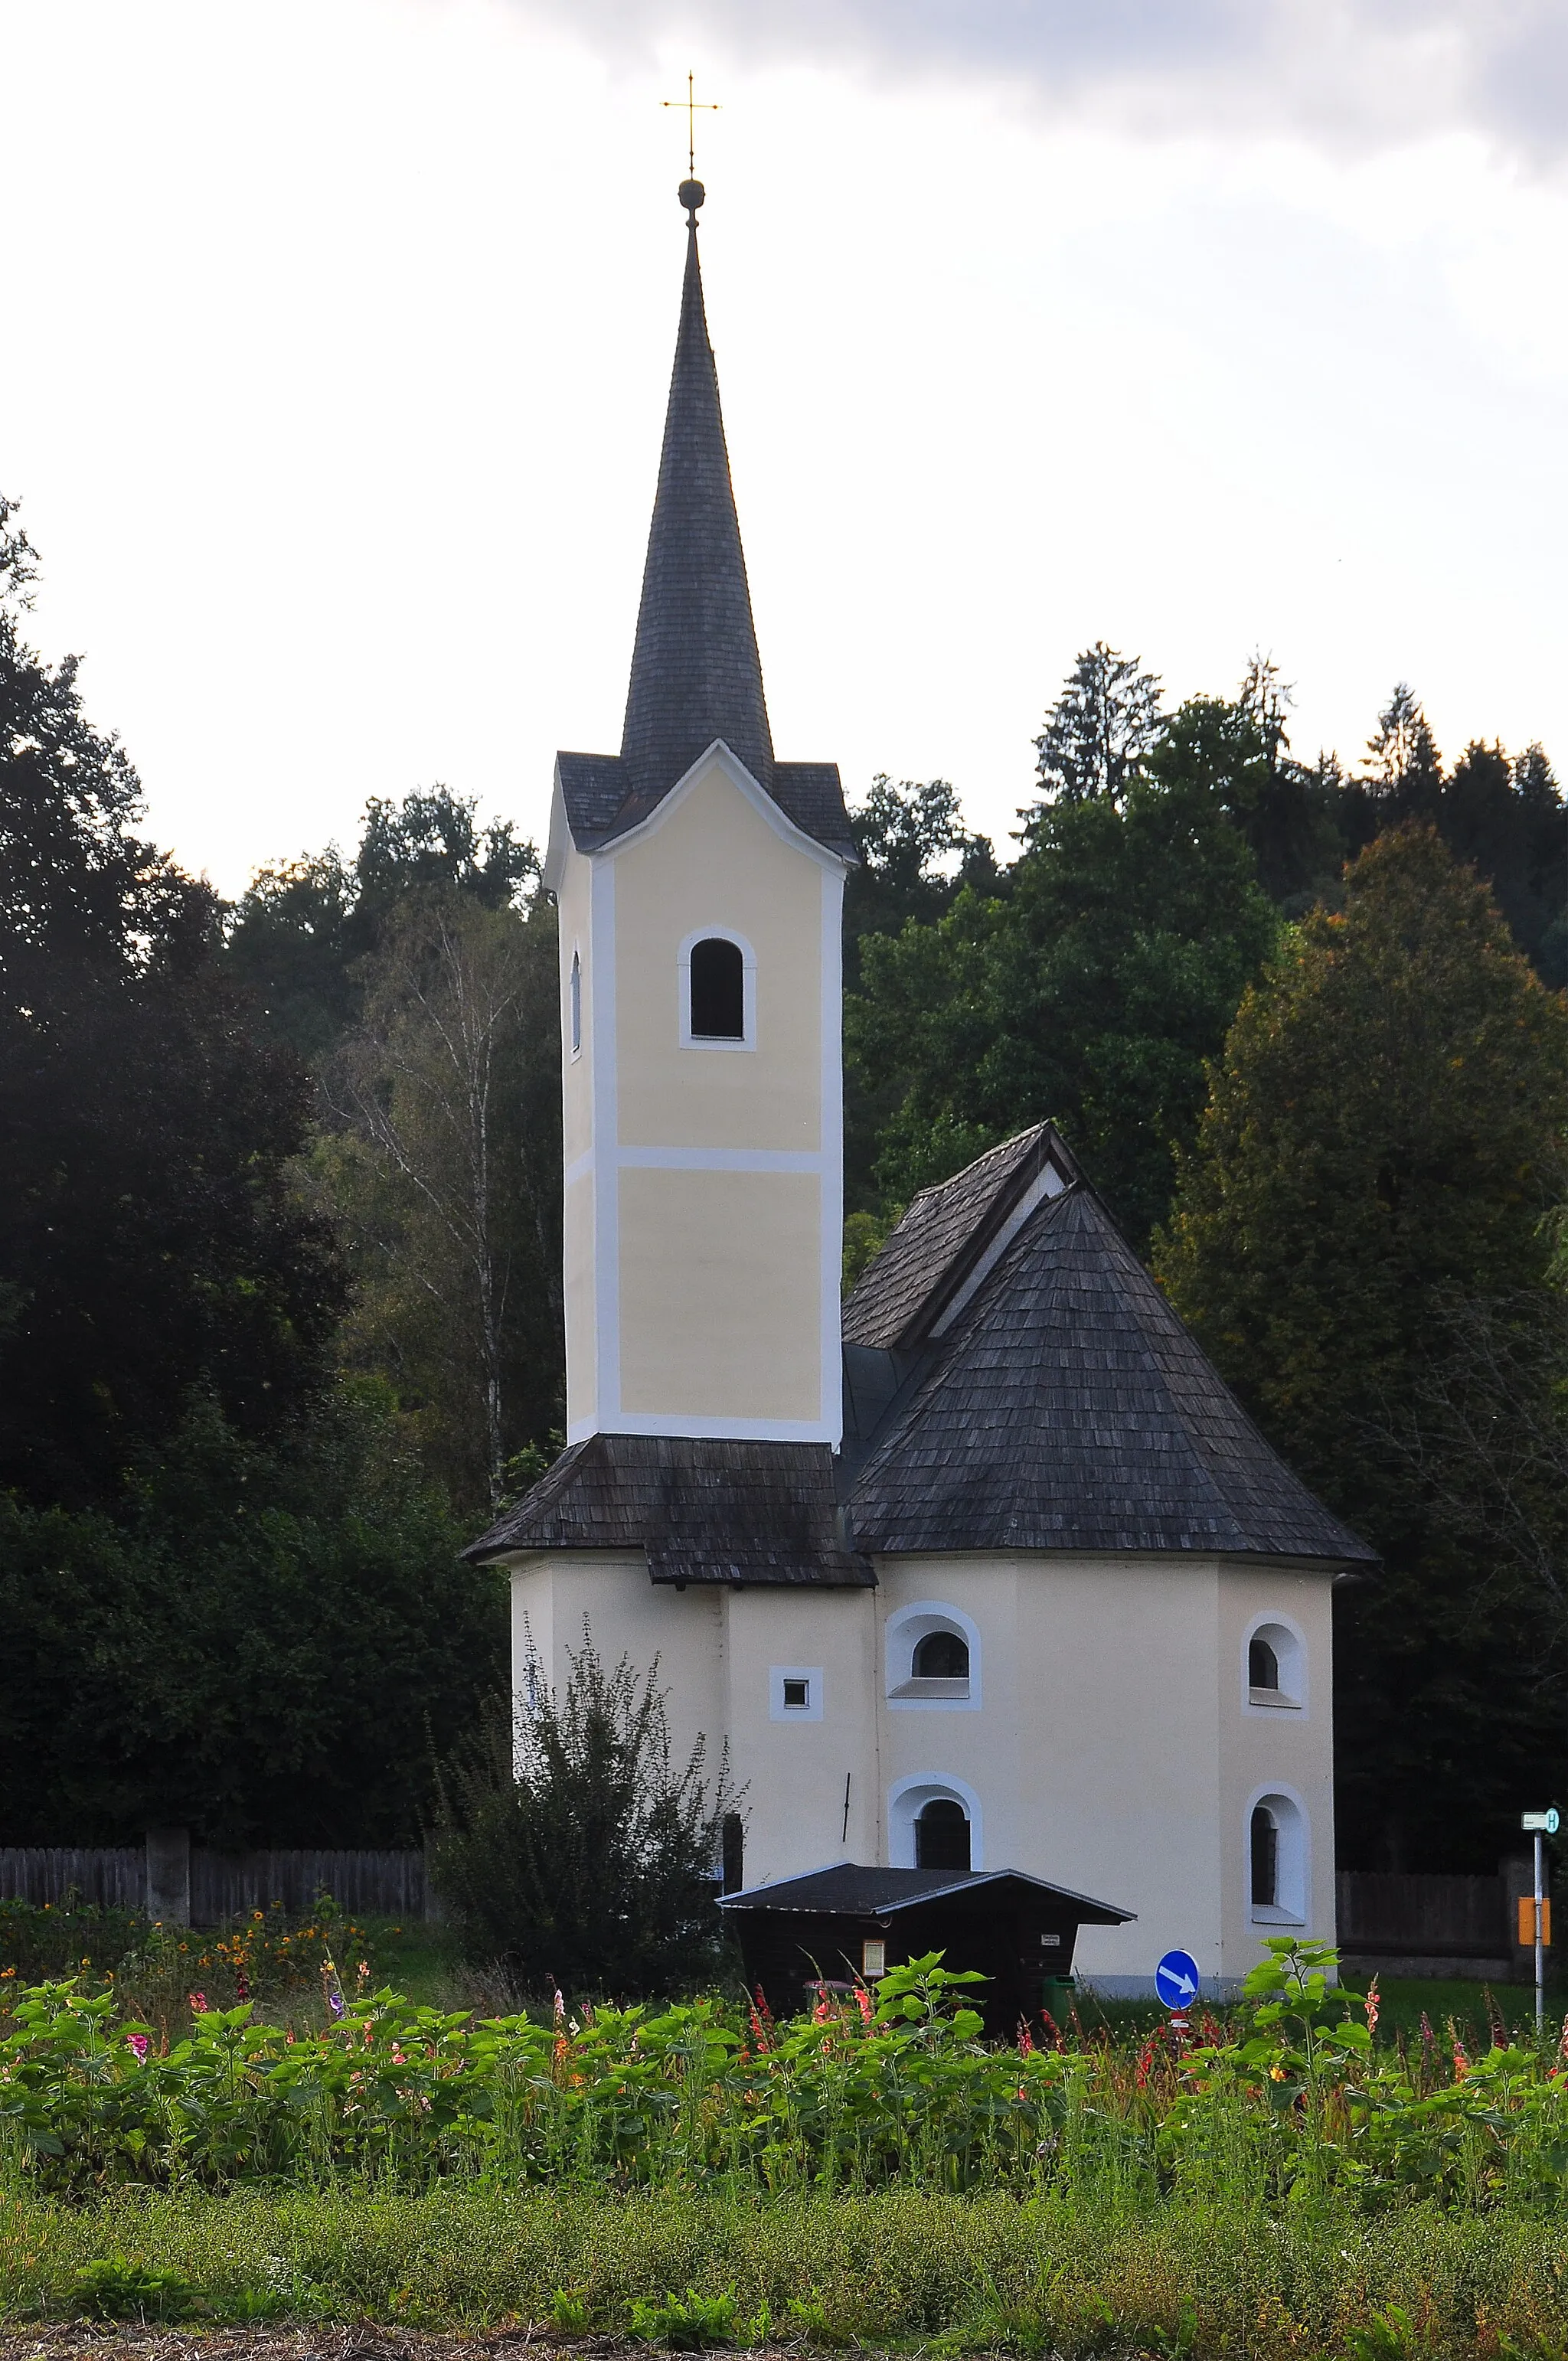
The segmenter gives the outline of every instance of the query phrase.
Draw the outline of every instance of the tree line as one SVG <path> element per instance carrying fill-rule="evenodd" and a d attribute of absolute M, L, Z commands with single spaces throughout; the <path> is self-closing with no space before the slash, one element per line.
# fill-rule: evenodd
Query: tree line
<path fill-rule="evenodd" d="M 0 1147 L 11 1218 L 0 1255 L 0 1566 L 12 1644 L 0 1682 L 0 1761 L 13 1839 L 93 1840 L 173 1818 L 215 1841 L 387 1841 L 416 1834 L 433 1755 L 449 1751 L 506 1675 L 502 1585 L 458 1562 L 462 1542 L 548 1465 L 563 1427 L 555 922 L 532 846 L 443 786 L 368 805 L 357 841 L 261 871 L 231 906 L 144 840 L 135 770 L 82 711 L 75 664 L 44 664 L 23 629 L 34 560 L 11 509 L 0 506 Z M 875 781 L 852 817 L 861 858 L 846 893 L 847 1279 L 916 1191 L 1039 1116 L 1058 1121 L 1107 1202 L 1267 1434 L 1384 1555 L 1380 1574 L 1343 1593 L 1339 1660 L 1342 1855 L 1367 1865 L 1489 1866 L 1519 1801 L 1552 1792 L 1562 1755 L 1566 1334 L 1562 1311 L 1568 812 L 1544 752 L 1475 742 L 1445 767 L 1413 693 L 1396 688 L 1357 766 L 1292 752 L 1288 687 L 1261 657 L 1233 693 L 1169 704 L 1138 661 L 1095 642 L 1043 719 L 1033 789 L 1006 856 L 968 829 L 949 783 Z"/>

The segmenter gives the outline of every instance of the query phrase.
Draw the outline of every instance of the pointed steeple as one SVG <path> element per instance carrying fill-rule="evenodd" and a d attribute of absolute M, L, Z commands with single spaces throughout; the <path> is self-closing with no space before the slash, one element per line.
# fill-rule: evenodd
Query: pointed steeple
<path fill-rule="evenodd" d="M 679 326 L 655 502 L 650 533 L 620 752 L 636 801 L 657 801 L 716 739 L 722 739 L 765 789 L 773 786 L 773 757 L 759 655 L 723 427 L 715 360 L 707 335 L 695 218 L 704 189 L 693 179 L 679 192 L 687 212 L 688 246 Z"/>

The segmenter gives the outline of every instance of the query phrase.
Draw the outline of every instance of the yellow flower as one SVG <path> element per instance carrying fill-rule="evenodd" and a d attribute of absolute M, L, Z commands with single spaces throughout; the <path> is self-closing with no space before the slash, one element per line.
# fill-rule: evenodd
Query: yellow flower
<path fill-rule="evenodd" d="M 1270 2070 L 1271 2079 L 1281 2083 L 1288 2079 L 1284 2069 L 1276 2064 Z"/>

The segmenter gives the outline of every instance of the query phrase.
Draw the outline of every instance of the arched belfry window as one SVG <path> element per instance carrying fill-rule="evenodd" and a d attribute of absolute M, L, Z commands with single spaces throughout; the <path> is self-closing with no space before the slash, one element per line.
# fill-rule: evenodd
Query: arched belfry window
<path fill-rule="evenodd" d="M 970 1868 L 970 1826 L 962 1806 L 957 1799 L 938 1796 L 926 1803 L 915 1822 L 916 1866 L 921 1869 L 967 1871 Z"/>
<path fill-rule="evenodd" d="M 693 943 L 690 954 L 690 1033 L 694 1041 L 743 1041 L 746 1036 L 744 958 L 740 945 L 724 937 L 708 937 Z"/>
<path fill-rule="evenodd" d="M 1260 1632 L 1253 1635 L 1249 1643 L 1248 1680 L 1251 1688 L 1276 1692 L 1280 1686 L 1278 1657 L 1269 1640 Z"/>

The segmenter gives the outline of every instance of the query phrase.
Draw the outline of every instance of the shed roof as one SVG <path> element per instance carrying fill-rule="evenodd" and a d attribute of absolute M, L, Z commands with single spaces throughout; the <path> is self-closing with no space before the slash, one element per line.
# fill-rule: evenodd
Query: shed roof
<path fill-rule="evenodd" d="M 886 1917 L 943 1899 L 957 1899 L 984 1889 L 1023 1888 L 1035 1896 L 1067 1905 L 1081 1924 L 1117 1925 L 1131 1921 L 1136 1915 L 1014 1870 L 970 1871 L 901 1869 L 841 1862 L 798 1876 L 720 1897 L 720 1906 L 730 1910 Z"/>

